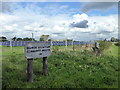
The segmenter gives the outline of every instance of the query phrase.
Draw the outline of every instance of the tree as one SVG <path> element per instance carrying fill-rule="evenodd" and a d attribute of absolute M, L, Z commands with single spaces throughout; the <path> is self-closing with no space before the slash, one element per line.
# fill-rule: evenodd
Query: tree
<path fill-rule="evenodd" d="M 111 40 L 111 42 L 116 42 L 118 40 L 116 38 L 112 37 Z"/>
<path fill-rule="evenodd" d="M 115 44 L 115 45 L 120 47 L 120 41 L 116 43 Z"/>
<path fill-rule="evenodd" d="M 103 51 L 108 49 L 112 44 L 111 42 L 107 41 L 99 41 L 99 47 L 100 53 L 103 53 Z"/>
<path fill-rule="evenodd" d="M 74 41 L 71 39 L 67 39 L 67 41 Z"/>
<path fill-rule="evenodd" d="M 107 41 L 106 37 L 104 40 L 105 41 Z"/>
<path fill-rule="evenodd" d="M 17 41 L 15 40 L 18 38 L 14 37 L 12 39 L 13 41 Z"/>
<path fill-rule="evenodd" d="M 25 39 L 24 37 L 22 41 L 32 41 L 32 38 L 30 38 L 26 37 Z M 34 39 L 33 37 L 33 41 L 37 41 Z"/>
<path fill-rule="evenodd" d="M 2 36 L 1 38 L 0 36 L 0 41 L 4 42 L 7 41 L 8 41 L 6 37 Z"/>
<path fill-rule="evenodd" d="M 18 41 L 22 41 L 22 38 L 17 38 L 16 40 Z"/>
<path fill-rule="evenodd" d="M 48 41 L 51 41 L 53 39 L 48 39 Z"/>
<path fill-rule="evenodd" d="M 32 41 L 32 38 L 31 38 L 25 37 L 27 38 L 23 38 L 23 41 Z"/>
<path fill-rule="evenodd" d="M 41 41 L 47 41 L 49 36 L 50 35 L 41 35 L 40 40 Z"/>

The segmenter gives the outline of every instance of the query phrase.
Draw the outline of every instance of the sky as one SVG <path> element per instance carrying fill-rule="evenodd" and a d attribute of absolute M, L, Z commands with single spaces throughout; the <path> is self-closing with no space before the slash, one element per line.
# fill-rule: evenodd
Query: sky
<path fill-rule="evenodd" d="M 44 34 L 49 35 L 51 39 L 56 40 L 67 39 L 71 39 L 81 41 L 85 41 L 103 39 L 111 39 L 109 38 L 114 37 L 118 38 L 118 3 L 116 2 L 1 2 L 0 5 L 1 6 L 0 11 L 0 26 L 1 24 L 0 31 L 0 36 L 4 36 L 8 38 L 9 39 L 15 37 L 19 38 L 19 37 L 23 38 L 28 37 L 32 37 L 32 33 L 34 34 L 34 38 L 39 41 L 40 36 Z"/>

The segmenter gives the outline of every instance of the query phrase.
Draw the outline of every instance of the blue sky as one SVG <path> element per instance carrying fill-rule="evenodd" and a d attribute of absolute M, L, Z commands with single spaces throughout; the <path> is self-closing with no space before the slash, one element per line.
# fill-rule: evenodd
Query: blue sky
<path fill-rule="evenodd" d="M 57 6 L 61 6 L 65 5 L 68 6 L 68 9 L 76 9 L 76 13 L 83 13 L 80 11 L 80 7 L 81 9 L 83 5 L 84 7 L 84 4 L 89 3 L 87 2 L 82 3 L 84 2 L 37 2 L 39 3 L 33 2 L 19 2 L 18 4 L 22 7 L 24 8 L 25 6 L 31 4 L 35 4 L 40 7 L 44 7 L 48 5 L 53 5 L 54 8 L 55 4 Z M 106 10 L 94 10 L 94 9 L 86 13 L 89 15 L 103 15 L 116 14 L 118 13 L 117 7 L 114 6 Z"/>
<path fill-rule="evenodd" d="M 84 12 L 80 11 L 80 10 L 85 4 L 89 4 L 89 2 L 18 2 L 18 3 L 21 7 L 22 8 L 26 7 L 26 5 L 33 4 L 35 4 L 39 7 L 44 7 L 50 5 L 54 6 L 52 7 L 59 6 L 57 7 L 65 5 L 69 7 L 66 9 L 70 10 L 68 9 L 73 9 L 77 12 L 74 13 L 80 13 L 80 14 Z M 91 16 L 92 14 L 92 16 L 95 15 L 101 16 L 99 15 L 106 16 L 112 14 L 117 14 L 118 12 L 118 8 L 115 6 L 113 6 L 109 8 L 104 10 L 96 9 L 91 10 L 87 12 L 86 13 L 86 14 Z M 112 3 L 114 2 L 110 2 L 108 3 Z M 101 2 L 104 3 L 106 2 Z M 34 9 L 35 11 L 35 8 Z"/>
<path fill-rule="evenodd" d="M 39 39 L 40 35 L 44 34 L 48 34 L 50 35 L 52 39 L 65 39 L 86 40 L 92 40 L 101 38 L 106 39 L 104 38 L 110 39 L 111 36 L 117 37 L 118 33 L 118 26 L 117 19 L 118 21 L 117 14 L 118 14 L 117 3 L 109 2 L 106 3 L 102 2 L 20 2 L 16 3 L 2 3 L 2 8 L 0 18 L 1 22 L 2 21 L 1 25 L 3 26 L 1 29 L 2 34 L 1 35 L 5 36 L 8 38 L 10 38 L 14 36 L 19 37 L 31 37 L 31 34 L 28 33 L 34 33 L 36 39 Z M 55 35 L 52 33 L 62 33 L 62 37 L 59 35 Z"/>
<path fill-rule="evenodd" d="M 101 16 L 105 16 L 113 14 L 117 14 L 118 13 L 118 9 L 114 7 L 111 8 L 107 10 L 92 10 L 87 13 L 88 15 L 92 16 L 96 15 Z"/>

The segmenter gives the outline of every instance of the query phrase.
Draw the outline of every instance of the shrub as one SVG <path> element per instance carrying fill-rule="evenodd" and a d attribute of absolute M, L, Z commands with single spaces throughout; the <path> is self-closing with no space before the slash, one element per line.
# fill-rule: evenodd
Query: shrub
<path fill-rule="evenodd" d="M 120 40 L 119 42 L 115 44 L 116 46 L 120 46 Z"/>
<path fill-rule="evenodd" d="M 111 42 L 107 41 L 99 41 L 99 50 L 101 54 L 103 51 L 108 49 L 112 44 Z"/>

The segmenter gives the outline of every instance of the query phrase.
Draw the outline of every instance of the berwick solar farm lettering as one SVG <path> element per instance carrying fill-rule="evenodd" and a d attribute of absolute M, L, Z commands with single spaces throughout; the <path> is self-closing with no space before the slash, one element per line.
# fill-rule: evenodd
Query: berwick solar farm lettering
<path fill-rule="evenodd" d="M 46 57 L 50 55 L 50 43 L 46 42 L 41 42 L 43 43 L 38 42 L 40 43 L 35 42 L 33 43 L 27 43 L 25 46 L 25 50 L 26 54 L 25 52 L 27 58 L 35 58 Z"/>
<path fill-rule="evenodd" d="M 43 48 L 50 48 L 50 46 L 45 46 L 43 47 L 27 47 L 27 49 L 32 49 Z"/>
<path fill-rule="evenodd" d="M 44 49 L 42 50 L 28 50 L 27 53 L 35 52 L 44 51 L 50 51 L 50 49 Z"/>
<path fill-rule="evenodd" d="M 44 51 L 50 51 L 49 47 L 50 49 L 50 46 L 46 47 L 27 47 L 27 53 L 37 52 Z M 43 50 L 43 48 L 44 48 L 44 49 Z M 48 48 L 48 49 L 47 50 L 47 48 Z M 33 49 L 34 49 L 34 50 L 33 51 Z"/>

